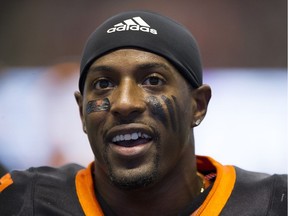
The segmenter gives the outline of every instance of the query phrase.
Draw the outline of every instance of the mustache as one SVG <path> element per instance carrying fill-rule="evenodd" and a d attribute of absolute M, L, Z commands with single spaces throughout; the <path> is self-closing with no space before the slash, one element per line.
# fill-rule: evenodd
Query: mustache
<path fill-rule="evenodd" d="M 108 130 L 116 126 L 124 125 L 129 124 L 130 124 L 134 123 L 143 125 L 149 127 L 153 129 L 154 128 L 156 128 L 155 122 L 154 124 L 153 122 L 149 120 L 145 120 L 133 118 L 128 118 L 126 119 L 114 119 L 110 126 L 109 126 Z"/>

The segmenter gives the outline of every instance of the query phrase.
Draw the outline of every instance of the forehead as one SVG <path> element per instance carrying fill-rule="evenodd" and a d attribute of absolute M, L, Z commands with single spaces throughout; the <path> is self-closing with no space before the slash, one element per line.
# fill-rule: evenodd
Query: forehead
<path fill-rule="evenodd" d="M 114 51 L 107 54 L 95 60 L 91 66 L 90 69 L 96 66 L 103 65 L 107 65 L 119 68 L 123 67 L 127 69 L 129 67 L 137 66 L 142 65 L 148 65 L 146 64 L 153 65 L 161 66 L 164 68 L 168 70 L 174 71 L 178 73 L 178 72 L 170 62 L 164 58 L 160 56 L 153 53 L 141 50 L 133 49 L 121 49 Z"/>

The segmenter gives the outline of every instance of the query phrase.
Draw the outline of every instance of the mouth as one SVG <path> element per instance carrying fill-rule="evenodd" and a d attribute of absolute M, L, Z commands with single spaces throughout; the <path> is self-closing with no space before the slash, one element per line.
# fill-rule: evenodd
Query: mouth
<path fill-rule="evenodd" d="M 153 141 L 155 138 L 155 136 L 152 130 L 146 126 L 141 125 L 137 124 L 130 124 L 128 125 L 122 125 L 113 127 L 109 132 L 108 131 L 107 138 L 108 144 L 113 153 L 119 156 L 129 157 L 133 157 L 142 155 L 149 150 L 152 145 Z"/>
<path fill-rule="evenodd" d="M 115 136 L 112 138 L 112 142 L 113 144 L 125 147 L 131 147 L 147 143 L 151 141 L 152 137 L 149 135 L 145 133 L 138 131 L 131 133 L 127 133 L 119 134 Z"/>

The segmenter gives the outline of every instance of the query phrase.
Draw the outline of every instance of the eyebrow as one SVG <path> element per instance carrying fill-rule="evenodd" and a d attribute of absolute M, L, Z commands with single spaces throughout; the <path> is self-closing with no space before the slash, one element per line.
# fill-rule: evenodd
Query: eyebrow
<path fill-rule="evenodd" d="M 165 64 L 161 63 L 143 63 L 138 65 L 132 70 L 137 71 L 148 71 L 158 69 L 163 69 L 168 71 L 172 71 L 170 70 L 172 69 Z M 98 66 L 92 66 L 89 70 L 89 72 L 116 72 L 117 70 L 117 68 L 112 66 L 104 65 L 100 65 Z"/>
<path fill-rule="evenodd" d="M 162 69 L 169 71 L 171 71 L 171 70 L 166 64 L 160 63 L 143 63 L 145 64 L 141 64 L 136 67 L 136 70 L 145 71 L 149 70 Z"/>

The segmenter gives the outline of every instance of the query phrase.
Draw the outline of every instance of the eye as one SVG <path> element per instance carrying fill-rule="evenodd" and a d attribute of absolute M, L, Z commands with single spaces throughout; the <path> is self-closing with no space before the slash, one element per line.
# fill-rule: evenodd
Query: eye
<path fill-rule="evenodd" d="M 93 87 L 98 90 L 109 89 L 114 87 L 115 86 L 112 82 L 105 78 L 102 78 L 97 80 L 93 83 Z"/>
<path fill-rule="evenodd" d="M 154 75 L 147 77 L 144 81 L 142 85 L 149 85 L 156 86 L 160 86 L 166 83 L 165 82 L 162 78 L 161 78 L 155 75 Z"/>

